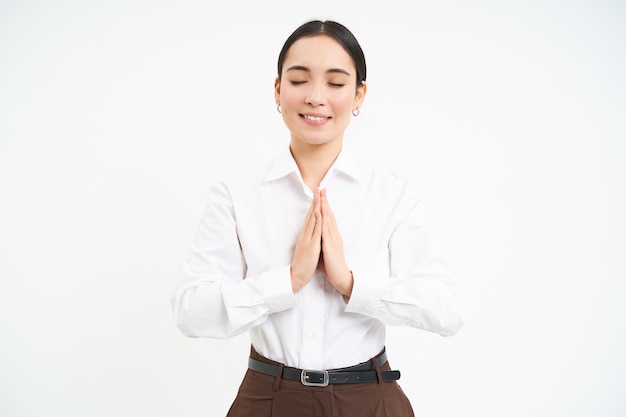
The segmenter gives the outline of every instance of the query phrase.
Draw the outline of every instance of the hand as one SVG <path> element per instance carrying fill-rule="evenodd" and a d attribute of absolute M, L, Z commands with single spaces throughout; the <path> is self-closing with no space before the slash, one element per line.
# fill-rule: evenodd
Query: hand
<path fill-rule="evenodd" d="M 316 190 L 313 201 L 306 215 L 303 227 L 297 239 L 290 270 L 292 286 L 294 293 L 303 288 L 311 279 L 317 267 L 320 260 L 322 233 L 322 220 L 320 200 L 320 191 Z"/>
<path fill-rule="evenodd" d="M 322 257 L 322 267 L 327 280 L 343 295 L 346 300 L 351 296 L 354 281 L 352 273 L 346 263 L 344 253 L 343 241 L 336 223 L 334 214 L 331 209 L 327 199 L 326 191 L 324 188 L 320 193 L 320 198 L 322 225 L 321 235 Z"/>

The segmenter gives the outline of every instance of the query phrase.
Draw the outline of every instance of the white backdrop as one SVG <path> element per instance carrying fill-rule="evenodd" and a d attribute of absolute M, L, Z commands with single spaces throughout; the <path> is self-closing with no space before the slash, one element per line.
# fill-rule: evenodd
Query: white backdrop
<path fill-rule="evenodd" d="M 367 56 L 369 93 L 364 107 L 347 132 L 345 145 L 365 160 L 417 177 L 427 191 L 429 202 L 441 226 L 442 239 L 467 290 L 467 324 L 457 336 L 446 338 L 409 328 L 389 328 L 388 348 L 393 366 L 403 371 L 401 383 L 420 417 L 626 416 L 625 242 L 626 226 L 626 5 L 619 1 L 451 1 L 187 1 L 2 1 L 0 9 L 0 415 L 10 417 L 225 416 L 245 369 L 249 343 L 247 334 L 226 341 L 184 338 L 174 326 L 168 296 L 177 282 L 180 263 L 188 254 L 210 183 L 272 156 L 288 142 L 288 133 L 275 109 L 272 90 L 278 52 L 288 34 L 307 19 L 330 18 L 348 25 L 360 41 Z"/>

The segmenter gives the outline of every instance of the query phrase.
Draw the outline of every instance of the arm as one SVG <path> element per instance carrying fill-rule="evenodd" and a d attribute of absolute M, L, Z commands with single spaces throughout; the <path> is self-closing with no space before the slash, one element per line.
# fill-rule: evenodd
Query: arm
<path fill-rule="evenodd" d="M 183 262 L 180 282 L 171 294 L 170 298 L 176 324 L 185 336 L 196 337 L 228 338 L 242 333 L 266 320 L 269 314 L 294 307 L 296 303 L 293 294 L 289 266 L 279 268 L 267 271 L 259 275 L 246 277 L 246 264 L 238 238 L 233 203 L 227 188 L 224 184 L 210 188 L 209 202 L 202 216 L 191 254 L 187 260 Z"/>
<path fill-rule="evenodd" d="M 435 223 L 418 193 L 412 192 L 400 202 L 398 210 L 401 220 L 394 230 L 388 243 L 390 276 L 382 276 L 367 269 L 360 270 L 357 265 L 353 265 L 354 286 L 345 312 L 358 313 L 373 317 L 389 325 L 405 325 L 437 333 L 444 336 L 455 335 L 463 325 L 463 288 L 454 276 L 448 259 L 441 249 Z"/>

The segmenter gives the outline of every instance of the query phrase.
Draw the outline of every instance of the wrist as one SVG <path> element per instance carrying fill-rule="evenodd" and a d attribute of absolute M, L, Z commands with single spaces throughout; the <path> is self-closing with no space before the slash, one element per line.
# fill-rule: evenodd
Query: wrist
<path fill-rule="evenodd" d="M 354 283 L 354 279 L 352 271 L 348 271 L 347 279 L 345 280 L 345 284 L 340 292 L 341 292 L 346 302 L 350 297 L 351 296 Z"/>
<path fill-rule="evenodd" d="M 299 279 L 299 277 L 295 274 L 293 270 L 293 266 L 290 266 L 290 273 L 292 288 L 292 290 L 294 294 L 298 292 L 306 285 L 307 281 L 305 280 Z"/>

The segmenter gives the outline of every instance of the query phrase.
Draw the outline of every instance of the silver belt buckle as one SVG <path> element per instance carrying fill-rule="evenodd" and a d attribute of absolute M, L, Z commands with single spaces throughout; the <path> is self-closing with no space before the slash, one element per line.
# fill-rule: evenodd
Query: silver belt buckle
<path fill-rule="evenodd" d="M 328 386 L 329 382 L 329 375 L 328 371 L 324 370 L 320 371 L 312 370 L 302 370 L 301 375 L 301 383 L 306 386 L 311 386 L 324 387 Z M 321 381 L 310 381 L 314 378 L 317 379 L 321 379 Z"/>

